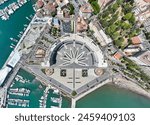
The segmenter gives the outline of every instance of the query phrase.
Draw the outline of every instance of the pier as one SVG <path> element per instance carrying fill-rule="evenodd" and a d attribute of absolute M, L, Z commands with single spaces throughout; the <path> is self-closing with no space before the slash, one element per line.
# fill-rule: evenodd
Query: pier
<path fill-rule="evenodd" d="M 2 20 L 8 20 L 10 16 L 10 15 L 14 14 L 17 10 L 29 1 L 31 0 L 17 0 L 17 1 L 10 4 L 6 7 L 4 9 L 0 10 L 0 16 Z M 4 2 L 8 0 L 5 0 L 5 1 L 1 3 L 0 1 L 0 5 L 4 3 Z"/>
<path fill-rule="evenodd" d="M 22 54 L 23 53 L 19 52 L 20 43 L 21 44 L 28 31 L 29 31 L 32 23 L 34 19 L 35 17 L 36 19 L 35 15 L 32 20 L 23 34 L 21 38 L 14 49 L 10 54 L 8 58 L 2 68 L 2 69 L 7 68 L 9 67 L 6 65 L 10 65 L 13 69 L 15 66 L 19 61 L 22 55 Z M 9 72 L 7 72 L 6 76 L 3 76 L 3 78 L 1 78 L 2 80 L 1 79 L 2 83 L 0 83 L 1 84 L 5 81 L 2 79 L 7 79 L 6 78 Z M 15 70 L 14 68 L 13 71 Z"/>
<path fill-rule="evenodd" d="M 16 46 L 9 56 L 5 63 L 3 67 L 5 67 L 14 54 L 14 53 L 19 51 L 19 47 L 21 43 L 30 29 L 31 26 L 33 21 L 36 17 L 37 16 L 34 16 L 30 23 L 23 34 Z"/>
<path fill-rule="evenodd" d="M 71 108 L 75 108 L 76 106 L 76 102 L 77 100 L 76 99 L 72 99 L 71 102 Z"/>
<path fill-rule="evenodd" d="M 4 87 L 8 89 L 9 87 L 12 83 L 12 82 L 17 74 L 20 68 L 21 68 L 21 64 L 19 62 L 12 71 L 11 76 L 9 77 L 5 83 Z"/>

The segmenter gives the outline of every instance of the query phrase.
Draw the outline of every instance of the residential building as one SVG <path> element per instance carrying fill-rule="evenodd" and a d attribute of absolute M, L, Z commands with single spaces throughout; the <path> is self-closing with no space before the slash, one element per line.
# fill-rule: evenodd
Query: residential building
<path fill-rule="evenodd" d="M 118 60 L 120 60 L 123 56 L 120 52 L 116 52 L 113 57 Z"/>
<path fill-rule="evenodd" d="M 77 22 L 77 31 L 80 32 L 86 31 L 88 29 L 88 25 L 86 21 L 81 17 L 78 17 Z"/>
<path fill-rule="evenodd" d="M 106 35 L 102 28 L 101 27 L 98 21 L 94 21 L 89 24 L 90 30 L 94 31 L 94 36 L 97 38 L 98 42 L 102 45 L 100 46 L 105 46 L 111 43 L 112 41 L 112 39 Z"/>
<path fill-rule="evenodd" d="M 50 2 L 46 4 L 44 8 L 44 9 L 46 15 L 51 15 L 52 13 L 56 13 L 57 9 L 56 10 L 57 6 L 56 2 Z"/>
<path fill-rule="evenodd" d="M 61 7 L 61 8 L 67 5 L 68 3 L 69 5 L 69 0 L 55 0 L 59 7 Z"/>
<path fill-rule="evenodd" d="M 93 10 L 90 4 L 88 3 L 84 4 L 84 5 L 80 7 L 80 12 L 79 10 L 80 17 L 81 15 L 84 19 L 88 19 L 91 15 L 93 11 Z"/>
<path fill-rule="evenodd" d="M 133 45 L 137 45 L 141 44 L 141 40 L 140 40 L 139 36 L 136 36 L 131 38 L 132 42 Z"/>
<path fill-rule="evenodd" d="M 132 56 L 132 60 L 137 61 L 135 62 L 142 66 L 150 66 L 150 51 L 145 51 L 137 53 L 133 58 Z"/>
<path fill-rule="evenodd" d="M 144 27 L 147 32 L 150 32 L 150 18 L 148 18 L 144 23 Z"/>
<path fill-rule="evenodd" d="M 38 0 L 36 4 L 37 8 L 42 8 L 44 6 L 44 2 L 42 0 Z"/>
<path fill-rule="evenodd" d="M 136 6 L 133 10 L 133 11 L 135 14 L 137 20 L 142 24 L 143 24 L 143 22 L 147 20 L 150 16 L 150 0 L 134 0 L 135 2 L 135 6 Z"/>

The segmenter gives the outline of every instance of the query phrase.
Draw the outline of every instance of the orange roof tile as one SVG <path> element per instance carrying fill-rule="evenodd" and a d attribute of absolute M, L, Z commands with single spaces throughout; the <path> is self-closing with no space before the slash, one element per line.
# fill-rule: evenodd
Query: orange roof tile
<path fill-rule="evenodd" d="M 38 0 L 37 3 L 38 7 L 41 8 L 44 4 L 45 3 L 41 0 Z"/>
<path fill-rule="evenodd" d="M 132 44 L 136 45 L 137 44 L 141 44 L 141 41 L 139 37 L 137 36 L 133 37 L 130 39 L 132 40 Z"/>
<path fill-rule="evenodd" d="M 114 54 L 114 58 L 119 60 L 123 57 L 121 53 L 117 52 Z"/>
<path fill-rule="evenodd" d="M 150 0 L 143 0 L 146 2 L 150 2 Z"/>

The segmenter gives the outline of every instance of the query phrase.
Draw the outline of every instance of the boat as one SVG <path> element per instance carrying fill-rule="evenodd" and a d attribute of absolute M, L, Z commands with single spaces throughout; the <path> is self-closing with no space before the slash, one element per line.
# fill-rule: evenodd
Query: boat
<path fill-rule="evenodd" d="M 17 46 L 15 45 L 12 43 L 11 42 L 11 46 L 15 46 L 13 47 Z"/>
<path fill-rule="evenodd" d="M 53 94 L 59 94 L 59 90 L 58 89 L 54 89 Z"/>
<path fill-rule="evenodd" d="M 59 98 L 51 97 L 51 101 L 57 103 L 61 103 L 62 102 L 62 98 L 61 97 Z"/>
<path fill-rule="evenodd" d="M 17 42 L 19 41 L 13 38 L 11 38 L 9 39 L 15 42 Z"/>
<path fill-rule="evenodd" d="M 10 46 L 10 48 L 14 49 L 15 47 L 14 46 Z"/>
<path fill-rule="evenodd" d="M 9 0 L 1 0 L 0 2 L 0 6 L 1 5 L 8 1 Z"/>
<path fill-rule="evenodd" d="M 30 20 L 27 16 L 26 19 L 30 21 L 31 19 Z"/>
<path fill-rule="evenodd" d="M 9 15 L 13 14 L 13 12 L 14 14 L 16 10 L 17 10 L 26 3 L 29 1 L 26 0 L 19 0 L 16 2 L 14 2 L 10 4 L 3 9 L 0 10 L 0 15 L 2 20 L 8 20 L 9 19 Z M 5 2 L 2 1 L 8 1 L 6 0 L 1 0 L 0 3 L 0 5 Z"/>
<path fill-rule="evenodd" d="M 29 25 L 25 24 L 23 25 L 26 27 Z"/>

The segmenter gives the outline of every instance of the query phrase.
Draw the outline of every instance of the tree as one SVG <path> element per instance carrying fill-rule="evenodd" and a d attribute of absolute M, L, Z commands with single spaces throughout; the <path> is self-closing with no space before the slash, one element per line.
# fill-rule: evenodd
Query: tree
<path fill-rule="evenodd" d="M 129 3 L 124 3 L 123 8 L 123 10 L 125 14 L 131 12 L 133 8 L 131 4 L 128 2 Z"/>
<path fill-rule="evenodd" d="M 123 45 L 122 44 L 119 40 L 114 40 L 114 44 L 119 48 Z"/>
<path fill-rule="evenodd" d="M 95 1 L 91 3 L 92 6 L 94 10 L 94 14 L 98 14 L 100 12 L 100 8 L 99 4 Z"/>
<path fill-rule="evenodd" d="M 125 0 L 117 0 L 117 4 L 122 5 L 124 1 Z"/>
<path fill-rule="evenodd" d="M 116 3 L 112 5 L 113 12 L 117 12 L 115 11 L 117 10 L 119 6 L 118 3 Z"/>
<path fill-rule="evenodd" d="M 130 20 L 133 15 L 130 11 L 129 13 L 126 14 L 123 18 L 127 20 Z"/>
<path fill-rule="evenodd" d="M 130 29 L 132 26 L 128 23 L 127 22 L 123 22 L 121 26 L 122 26 L 123 29 Z"/>
<path fill-rule="evenodd" d="M 70 11 L 69 13 L 70 15 L 74 14 L 74 7 L 71 3 L 69 7 Z"/>
<path fill-rule="evenodd" d="M 110 26 L 111 33 L 114 33 L 116 30 L 117 26 L 114 24 Z"/>
<path fill-rule="evenodd" d="M 120 35 L 118 32 L 114 32 L 112 36 L 113 39 L 116 40 L 117 40 Z"/>
<path fill-rule="evenodd" d="M 76 90 L 75 92 L 74 90 L 72 93 L 72 96 L 76 96 L 77 94 Z"/>
<path fill-rule="evenodd" d="M 136 20 L 135 21 L 135 17 L 133 13 L 131 17 L 129 20 L 129 22 L 133 25 L 134 25 Z"/>

